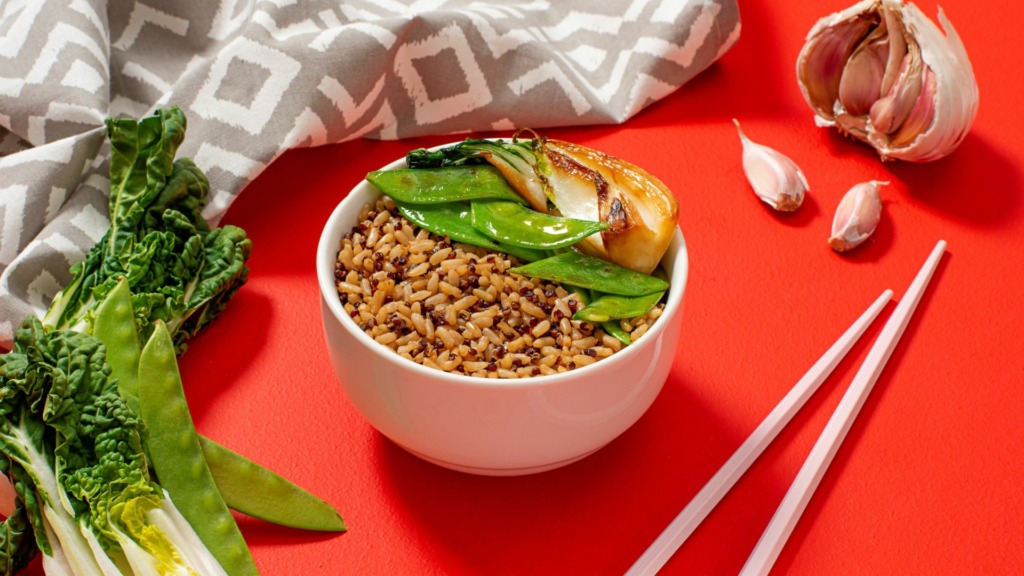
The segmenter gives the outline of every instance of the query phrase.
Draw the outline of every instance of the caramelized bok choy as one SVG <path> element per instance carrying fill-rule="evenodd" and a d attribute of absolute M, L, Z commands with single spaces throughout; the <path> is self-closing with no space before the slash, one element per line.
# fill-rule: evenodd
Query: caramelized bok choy
<path fill-rule="evenodd" d="M 405 158 L 410 168 L 425 168 L 471 164 L 485 161 L 496 167 L 511 185 L 535 210 L 571 218 L 605 223 L 607 228 L 580 241 L 575 247 L 586 253 L 640 272 L 649 273 L 655 269 L 668 247 L 676 226 L 678 206 L 674 196 L 660 180 L 643 169 L 628 162 L 578 144 L 538 137 L 527 140 L 514 137 L 511 141 L 470 139 L 436 151 L 414 150 Z"/>

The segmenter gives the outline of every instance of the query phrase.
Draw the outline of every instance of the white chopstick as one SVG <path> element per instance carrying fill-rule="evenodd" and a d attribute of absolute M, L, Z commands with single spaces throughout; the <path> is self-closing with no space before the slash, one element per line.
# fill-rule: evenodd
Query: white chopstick
<path fill-rule="evenodd" d="M 764 575 L 768 574 L 857 415 L 905 329 L 946 247 L 945 241 L 940 240 L 911 284 L 907 292 L 885 325 L 803 465 L 740 573 L 741 576 Z"/>
<path fill-rule="evenodd" d="M 874 302 L 845 332 L 792 388 L 718 471 L 640 557 L 627 572 L 625 576 L 649 576 L 655 574 L 668 560 L 726 494 L 819 387 L 893 296 L 892 290 L 885 290 Z"/>

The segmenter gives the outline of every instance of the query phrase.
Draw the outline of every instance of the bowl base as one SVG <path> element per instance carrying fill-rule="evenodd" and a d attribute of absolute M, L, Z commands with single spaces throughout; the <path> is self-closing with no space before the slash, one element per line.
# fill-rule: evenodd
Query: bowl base
<path fill-rule="evenodd" d="M 476 467 L 454 463 L 434 458 L 423 454 L 396 442 L 396 444 L 408 452 L 428 462 L 448 469 L 471 474 L 491 476 L 518 476 L 538 473 L 556 469 L 576 462 L 600 450 L 604 446 L 601 446 L 583 454 L 567 459 L 549 463 L 526 467 L 508 468 Z"/>

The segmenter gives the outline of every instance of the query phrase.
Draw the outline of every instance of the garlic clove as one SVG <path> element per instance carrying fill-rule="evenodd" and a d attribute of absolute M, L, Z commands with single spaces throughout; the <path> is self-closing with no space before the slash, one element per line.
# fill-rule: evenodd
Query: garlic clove
<path fill-rule="evenodd" d="M 846 112 L 854 116 L 860 116 L 870 111 L 873 103 L 884 93 L 883 88 L 889 57 L 889 34 L 883 23 L 877 26 L 869 35 L 853 52 L 847 61 L 842 73 L 838 90 L 838 98 Z"/>
<path fill-rule="evenodd" d="M 882 206 L 879 187 L 889 182 L 870 181 L 854 185 L 843 197 L 838 206 L 833 219 L 831 236 L 828 241 L 833 250 L 840 252 L 845 252 L 860 245 L 873 234 L 881 218 Z"/>
<path fill-rule="evenodd" d="M 901 64 L 899 73 L 889 92 L 876 101 L 870 107 L 869 115 L 873 127 L 878 131 L 889 135 L 902 127 L 918 100 L 921 93 L 922 77 L 924 68 L 916 50 L 912 50 L 904 58 Z"/>
<path fill-rule="evenodd" d="M 823 27 L 820 33 L 808 37 L 808 43 L 802 52 L 798 67 L 798 75 L 805 98 L 817 114 L 816 121 L 824 122 L 827 126 L 832 126 L 834 103 L 838 98 L 842 75 L 847 61 L 863 38 L 875 23 L 867 19 L 853 19 L 840 26 Z M 813 45 L 814 50 L 808 49 Z"/>
<path fill-rule="evenodd" d="M 933 122 L 935 113 L 935 93 L 937 89 L 934 74 L 926 67 L 922 72 L 921 87 L 921 96 L 916 101 L 898 131 L 890 136 L 889 141 L 892 146 L 900 147 L 908 145 Z"/>
<path fill-rule="evenodd" d="M 778 211 L 793 211 L 800 207 L 809 188 L 805 176 L 792 159 L 771 148 L 754 142 L 746 137 L 738 121 L 734 119 L 742 145 L 742 163 L 747 179 L 757 196 Z"/>
<path fill-rule="evenodd" d="M 835 126 L 843 133 L 872 145 L 884 160 L 893 159 L 922 162 L 940 159 L 955 150 L 966 136 L 977 114 L 978 90 L 972 67 L 961 39 L 940 8 L 937 15 L 942 31 L 913 4 L 904 4 L 902 0 L 863 0 L 850 7 L 821 19 L 812 28 L 797 61 L 798 82 L 819 126 Z"/>

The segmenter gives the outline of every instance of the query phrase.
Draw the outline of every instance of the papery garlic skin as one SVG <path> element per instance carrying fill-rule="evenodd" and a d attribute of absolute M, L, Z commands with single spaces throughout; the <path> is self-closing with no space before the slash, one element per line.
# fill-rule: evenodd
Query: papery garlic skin
<path fill-rule="evenodd" d="M 967 135 L 977 114 L 978 90 L 972 67 L 961 39 L 940 8 L 937 15 L 945 34 L 913 4 L 905 4 L 900 0 L 864 0 L 848 8 L 821 19 L 812 28 L 797 60 L 797 76 L 804 97 L 816 114 L 815 121 L 819 126 L 834 127 L 873 146 L 884 160 L 893 159 L 920 162 L 938 160 L 955 150 Z"/>
<path fill-rule="evenodd" d="M 746 177 L 757 196 L 778 211 L 794 211 L 800 207 L 809 188 L 805 176 L 793 160 L 781 153 L 767 146 L 751 141 L 744 133 L 737 120 L 733 118 L 742 144 L 742 163 Z"/>
<path fill-rule="evenodd" d="M 889 182 L 870 181 L 854 185 L 844 196 L 841 200 L 834 215 L 832 226 L 832 234 L 829 240 L 829 244 L 836 252 L 845 252 L 860 245 L 873 234 L 881 218 L 882 205 L 879 187 Z"/>

